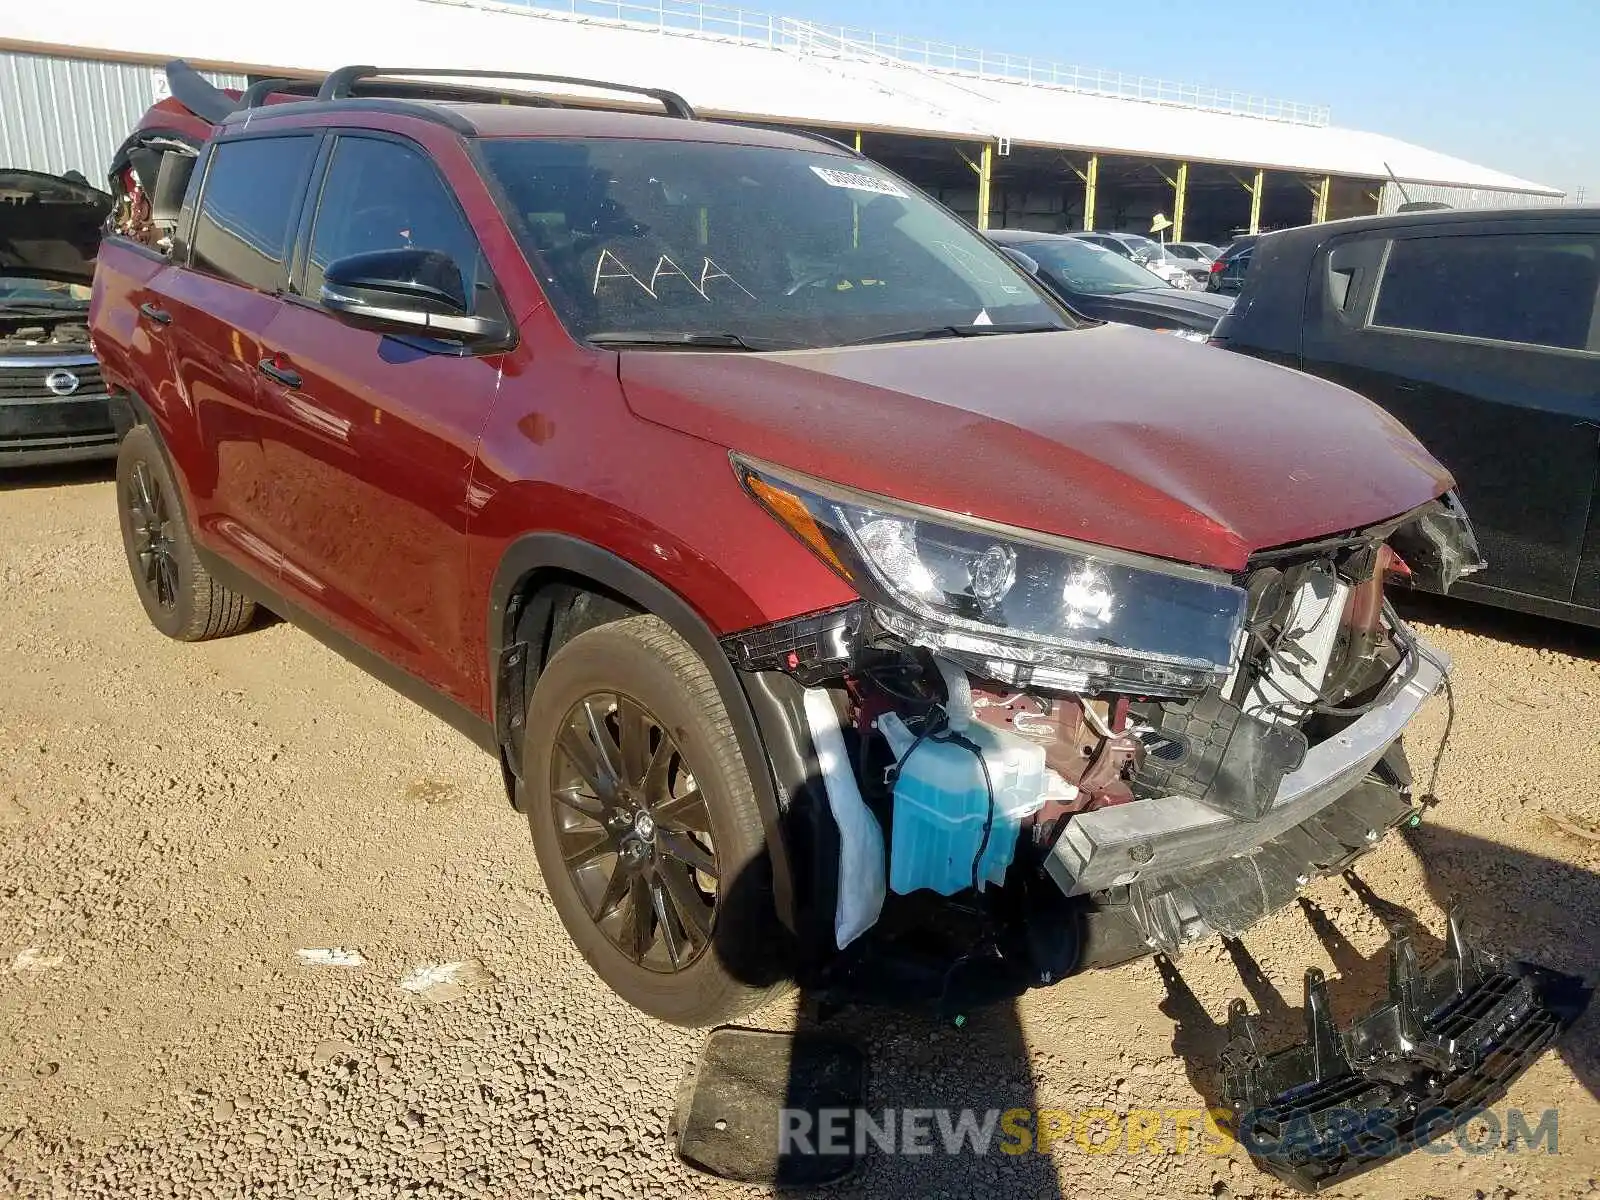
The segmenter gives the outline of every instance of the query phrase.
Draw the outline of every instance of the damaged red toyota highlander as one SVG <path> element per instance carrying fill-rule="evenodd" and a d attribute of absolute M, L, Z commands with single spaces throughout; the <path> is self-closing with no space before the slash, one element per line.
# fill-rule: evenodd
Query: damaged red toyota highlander
<path fill-rule="evenodd" d="M 1448 669 L 1385 602 L 1387 581 L 1427 573 L 1441 587 L 1479 561 L 1449 476 L 1397 422 L 1354 394 L 1304 375 L 1132 328 L 1082 325 L 970 229 L 897 177 L 828 140 L 698 120 L 674 94 L 618 88 L 663 104 L 664 117 L 473 92 L 449 71 L 433 86 L 348 67 L 315 84 L 263 84 L 241 99 L 173 83 L 215 131 L 186 141 L 155 114 L 129 148 L 159 150 L 160 204 L 124 171 L 118 212 L 138 216 L 101 251 L 92 316 L 97 349 L 135 424 L 121 445 L 118 496 L 132 578 L 151 620 L 172 637 L 197 640 L 243 629 L 257 600 L 314 632 L 466 730 L 498 757 L 559 913 L 584 956 L 612 990 L 655 1017 L 698 1026 L 735 1018 L 793 979 L 824 988 L 897 952 L 908 930 L 943 979 L 955 963 L 1021 967 L 1034 983 L 1245 928 L 1415 815 L 1400 735 Z M 1451 998 L 1478 985 L 1465 947 L 1450 971 Z M 1413 993 L 1389 1013 L 1415 1033 L 1429 1020 Z M 1416 1042 L 1370 1037 L 1403 1057 Z"/>

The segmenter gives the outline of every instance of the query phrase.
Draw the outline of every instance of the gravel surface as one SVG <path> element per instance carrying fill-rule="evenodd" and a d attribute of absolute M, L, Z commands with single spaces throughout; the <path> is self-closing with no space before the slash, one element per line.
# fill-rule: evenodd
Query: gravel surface
<path fill-rule="evenodd" d="M 669 1152 L 667 1120 L 703 1036 L 644 1019 L 603 991 L 567 941 L 536 871 L 524 821 L 506 806 L 495 765 L 459 736 L 285 623 L 196 647 L 167 642 L 146 623 L 127 579 L 103 470 L 0 478 L 0 1126 L 0 1196 L 737 1196 L 751 1191 L 690 1173 Z M 1443 928 L 1441 904 L 1459 899 L 1487 946 L 1593 974 L 1600 946 L 1600 634 L 1439 603 L 1416 611 L 1425 633 L 1456 657 L 1458 714 L 1429 822 L 1363 861 L 1361 875 L 1376 895 L 1415 914 L 1426 962 Z M 1217 1022 L 1243 987 L 1238 959 L 1213 940 L 1178 963 L 1189 993 L 1169 995 L 1149 961 L 1074 979 L 955 1025 L 902 1014 L 850 1012 L 835 1023 L 871 1051 L 870 1105 L 1191 1109 L 1216 1091 Z M 1093 1155 L 1069 1140 L 1049 1154 L 873 1158 L 843 1196 L 1289 1196 L 1234 1151 Z M 1338 1190 L 1344 1196 L 1600 1197 L 1600 1021 L 1594 1012 L 1512 1089 L 1507 1106 L 1560 1110 L 1559 1153 L 1414 1155 Z M 1330 956 L 1299 909 L 1282 912 L 1245 938 L 1273 1033 L 1293 1031 L 1273 993 L 1297 1009 L 1304 967 L 1324 967 L 1342 1021 L 1382 991 L 1384 926 L 1373 906 L 1340 881 L 1321 881 L 1309 893 L 1349 945 Z M 1410 744 L 1421 775 L 1444 727 L 1444 705 L 1433 703 Z M 420 993 L 399 985 L 420 967 L 464 963 L 445 980 Z M 305 964 L 298 950 L 354 951 L 361 966 Z M 751 1023 L 782 1029 L 796 1020 L 792 999 Z"/>

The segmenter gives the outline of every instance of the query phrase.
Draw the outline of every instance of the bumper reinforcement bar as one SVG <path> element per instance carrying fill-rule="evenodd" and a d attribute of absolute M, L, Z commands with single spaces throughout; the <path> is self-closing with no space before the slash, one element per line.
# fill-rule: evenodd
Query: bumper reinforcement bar
<path fill-rule="evenodd" d="M 1342 1032 L 1333 1024 L 1325 980 L 1319 970 L 1308 970 L 1304 979 L 1307 1042 L 1271 1053 L 1260 1050 L 1254 1021 L 1242 999 L 1231 1002 L 1222 1064 L 1224 1097 L 1235 1112 L 1236 1134 L 1259 1167 L 1299 1189 L 1313 1192 L 1445 1137 L 1503 1095 L 1509 1086 L 1583 1012 L 1593 991 L 1578 978 L 1525 963 L 1504 960 L 1467 945 L 1454 912 L 1450 915 L 1444 957 L 1427 971 L 1420 970 L 1409 934 L 1393 928 L 1386 1000 Z"/>
<path fill-rule="evenodd" d="M 1066 895 L 1079 895 L 1128 884 L 1145 877 L 1163 877 L 1184 868 L 1220 861 L 1251 850 L 1301 824 L 1355 788 L 1397 740 L 1423 703 L 1439 689 L 1449 668 L 1449 657 L 1418 640 L 1409 650 L 1381 702 L 1335 736 L 1310 747 L 1301 766 L 1283 778 L 1273 805 L 1256 821 L 1240 820 L 1183 794 L 1140 800 L 1080 814 L 1067 823 L 1045 863 L 1049 874 Z"/>

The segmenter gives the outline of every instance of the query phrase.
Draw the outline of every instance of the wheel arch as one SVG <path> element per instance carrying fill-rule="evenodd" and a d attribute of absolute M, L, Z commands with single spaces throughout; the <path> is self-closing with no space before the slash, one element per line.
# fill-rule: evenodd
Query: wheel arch
<path fill-rule="evenodd" d="M 664 620 L 702 659 L 711 675 L 728 716 L 750 775 L 768 846 L 774 900 L 781 921 L 792 930 L 795 917 L 793 878 L 773 769 L 749 697 L 714 632 L 692 605 L 671 587 L 607 549 L 566 534 L 545 532 L 525 534 L 506 548 L 491 583 L 487 621 L 488 672 L 492 720 L 508 797 L 521 810 L 521 733 L 528 698 L 547 657 L 566 640 L 588 628 L 645 612 Z"/>

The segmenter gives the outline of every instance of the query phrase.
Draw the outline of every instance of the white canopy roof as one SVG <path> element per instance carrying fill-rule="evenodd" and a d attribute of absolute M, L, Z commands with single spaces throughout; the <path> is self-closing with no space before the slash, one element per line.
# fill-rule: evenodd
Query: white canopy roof
<path fill-rule="evenodd" d="M 1313 123 L 1321 113 L 1303 106 L 1252 106 L 1302 118 L 1288 121 L 1188 103 L 1134 98 L 907 62 L 903 53 L 799 21 L 733 10 L 738 22 L 716 17 L 705 23 L 731 34 L 684 29 L 682 3 L 647 26 L 648 0 L 618 0 L 613 8 L 627 20 L 604 20 L 519 6 L 439 0 L 275 0 L 250 8 L 207 0 L 164 0 L 158 9 L 117 0 L 77 0 L 72 4 L 13 4 L 0 31 L 0 48 L 160 62 L 176 56 L 213 68 L 261 73 L 322 71 L 350 63 L 538 71 L 671 88 L 707 115 L 974 139 L 1008 138 L 1019 144 L 1379 179 L 1393 172 L 1401 181 L 1560 196 L 1554 189 L 1385 136 Z"/>

